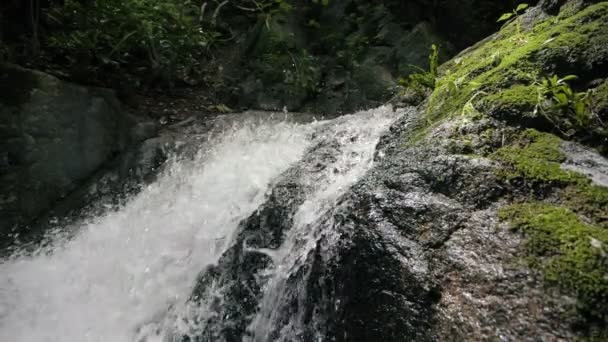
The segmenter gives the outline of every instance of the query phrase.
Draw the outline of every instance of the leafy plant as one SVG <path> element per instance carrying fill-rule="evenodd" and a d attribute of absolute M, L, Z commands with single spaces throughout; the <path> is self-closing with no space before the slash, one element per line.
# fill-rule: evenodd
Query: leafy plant
<path fill-rule="evenodd" d="M 282 82 L 307 92 L 313 92 L 317 90 L 318 83 L 320 76 L 320 69 L 318 65 L 318 61 L 305 49 L 291 49 L 278 44 L 276 48 L 262 55 L 261 61 L 264 63 L 259 67 L 262 71 L 262 78 L 270 82 Z"/>
<path fill-rule="evenodd" d="M 155 75 L 162 80 L 171 82 L 181 74 L 187 74 L 197 65 L 201 55 L 216 37 L 218 33 L 203 31 L 198 20 L 199 7 L 190 0 L 112 0 L 96 1 L 86 5 L 76 0 L 65 0 L 63 4 L 54 8 L 49 14 L 53 21 L 60 23 L 63 29 L 53 32 L 48 39 L 48 46 L 60 56 L 67 56 L 68 63 L 75 67 L 87 68 L 94 73 L 120 69 L 138 70 L 141 76 Z"/>
<path fill-rule="evenodd" d="M 438 75 L 438 63 L 439 53 L 438 48 L 435 44 L 431 44 L 431 51 L 429 55 L 429 71 L 425 70 L 417 66 L 410 66 L 418 70 L 418 72 L 410 74 L 407 80 L 401 78 L 399 81 L 401 85 L 405 87 L 424 88 L 434 89 Z"/>
<path fill-rule="evenodd" d="M 434 80 L 435 79 L 436 79 L 438 75 L 438 63 L 439 53 L 438 48 L 435 44 L 431 44 L 431 53 L 429 56 L 429 71 Z"/>
<path fill-rule="evenodd" d="M 590 99 L 587 92 L 575 92 L 567 82 L 577 79 L 576 75 L 570 75 L 560 78 L 554 74 L 553 76 L 544 78 L 540 83 L 536 82 L 538 94 L 538 102 L 536 111 L 541 113 L 566 135 L 572 135 L 575 129 L 582 128 L 589 124 L 590 117 L 589 107 L 590 105 Z M 553 113 L 557 116 L 554 118 L 547 114 L 549 112 Z"/>
<path fill-rule="evenodd" d="M 520 14 L 524 12 L 529 6 L 529 5 L 525 3 L 521 3 L 523 4 L 520 4 L 514 9 L 510 12 L 502 14 L 500 18 L 496 21 L 499 22 L 505 22 L 505 25 L 513 21 L 514 20 L 516 24 L 516 30 L 518 38 L 521 35 L 520 20 L 519 18 Z"/>

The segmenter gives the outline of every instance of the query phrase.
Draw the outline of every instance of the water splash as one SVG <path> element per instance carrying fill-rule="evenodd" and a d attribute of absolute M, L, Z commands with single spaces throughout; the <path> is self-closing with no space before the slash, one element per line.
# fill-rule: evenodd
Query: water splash
<path fill-rule="evenodd" d="M 303 287 L 289 288 L 288 278 L 303 269 L 308 255 L 316 248 L 318 238 L 333 239 L 329 224 L 315 225 L 321 217 L 330 217 L 336 202 L 372 165 L 374 149 L 381 134 L 398 116 L 388 106 L 328 121 L 302 124 L 268 121 L 252 125 L 238 125 L 224 134 L 193 160 L 175 162 L 151 185 L 129 201 L 124 207 L 79 224 L 76 236 L 68 239 L 59 235 L 52 238 L 52 243 L 33 254 L 15 256 L 0 262 L 0 341 L 33 341 L 117 341 L 157 342 L 179 341 L 190 332 L 205 327 L 193 326 L 189 316 L 204 317 L 206 308 L 189 300 L 200 271 L 215 263 L 233 241 L 239 224 L 264 202 L 273 180 L 304 156 L 306 149 L 316 144 L 331 144 L 331 159 L 307 160 L 312 171 L 303 173 L 308 191 L 279 249 L 258 251 L 270 255 L 274 266 L 266 270 L 263 296 L 247 330 L 245 341 L 297 341 L 303 329 L 301 313 L 297 312 L 288 318 L 279 316 L 293 295 L 302 300 L 307 296 Z"/>
<path fill-rule="evenodd" d="M 29 255 L 16 255 L 0 263 L 0 340 L 13 342 L 70 341 L 136 341 L 151 340 L 159 334 L 157 323 L 171 308 L 187 301 L 199 271 L 219 257 L 238 223 L 262 203 L 270 182 L 291 164 L 299 159 L 309 143 L 309 135 L 314 125 L 300 125 L 275 122 L 234 128 L 228 131 L 207 150 L 192 160 L 172 163 L 156 183 L 149 186 L 120 209 L 80 224 L 78 235 L 68 240 L 58 235 L 52 238 L 52 244 Z"/>
<path fill-rule="evenodd" d="M 381 107 L 376 109 L 339 118 L 321 132 L 323 136 L 317 138 L 328 142 L 335 140 L 340 148 L 333 161 L 325 165 L 323 173 L 315 177 L 316 184 L 296 213 L 292 227 L 287 233 L 285 241 L 279 249 L 270 253 L 275 265 L 272 275 L 266 286 L 258 311 L 248 329 L 250 334 L 243 340 L 256 342 L 277 341 L 286 342 L 301 341 L 305 328 L 304 316 L 307 308 L 306 279 L 310 270 L 310 256 L 315 250 L 321 237 L 326 241 L 338 242 L 339 237 L 331 229 L 331 213 L 340 197 L 372 167 L 375 148 L 381 135 L 398 116 L 388 107 Z M 286 308 L 295 300 L 299 301 L 297 312 L 291 312 L 290 317 L 285 317 Z M 296 282 L 289 280 L 304 272 L 303 280 Z M 314 340 L 322 341 L 322 336 L 317 336 Z M 318 220 L 324 220 L 320 225 Z"/>

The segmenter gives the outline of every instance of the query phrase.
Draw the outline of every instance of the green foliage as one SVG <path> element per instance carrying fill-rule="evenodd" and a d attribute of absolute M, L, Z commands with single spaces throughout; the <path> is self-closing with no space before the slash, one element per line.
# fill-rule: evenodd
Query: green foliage
<path fill-rule="evenodd" d="M 287 0 L 243 0 L 233 3 L 235 7 L 247 13 L 257 15 L 263 18 L 265 24 L 267 29 L 271 29 L 272 20 L 275 16 L 288 13 L 294 10 L 298 6 L 295 2 Z M 310 19 L 307 23 L 307 27 L 320 28 L 320 25 L 318 21 L 314 19 Z M 313 4 L 321 5 L 325 7 L 329 5 L 329 0 L 312 0 Z"/>
<path fill-rule="evenodd" d="M 579 299 L 578 309 L 584 314 L 602 322 L 608 319 L 608 266 L 608 230 L 584 222 L 573 212 L 566 207 L 540 203 L 525 203 L 510 206 L 501 210 L 500 217 L 511 222 L 512 227 L 525 233 L 529 237 L 525 247 L 529 257 L 530 264 L 543 272 L 545 281 L 550 285 L 555 285 Z"/>
<path fill-rule="evenodd" d="M 435 44 L 431 44 L 431 52 L 429 56 L 429 72 L 433 78 L 434 79 L 436 79 L 438 75 L 438 63 L 439 53 L 438 48 Z"/>
<path fill-rule="evenodd" d="M 48 45 L 60 55 L 66 56 L 72 65 L 90 68 L 94 72 L 109 68 L 119 69 L 128 66 L 130 70 L 140 70 L 141 74 L 151 73 L 160 76 L 169 82 L 179 75 L 187 73 L 198 64 L 200 56 L 217 35 L 213 32 L 206 32 L 201 29 L 198 20 L 198 8 L 191 0 L 112 0 L 96 1 L 85 7 L 81 1 L 66 0 L 63 6 L 54 8 L 50 13 L 50 17 L 65 29 L 52 33 L 48 40 Z"/>
<path fill-rule="evenodd" d="M 574 75 L 570 75 L 560 78 L 554 74 L 553 76 L 544 78 L 541 83 L 537 84 L 539 99 L 537 108 L 542 112 L 549 121 L 565 135 L 570 135 L 574 134 L 576 130 L 586 127 L 589 123 L 590 119 L 590 111 L 589 113 L 590 100 L 587 92 L 574 92 L 567 82 L 578 78 Z M 548 111 L 554 115 L 547 115 Z"/>
<path fill-rule="evenodd" d="M 418 129 L 424 130 L 442 120 L 461 114 L 464 106 L 477 92 L 482 91 L 489 94 L 478 101 L 488 104 L 494 104 L 489 99 L 497 99 L 505 103 L 501 107 L 508 111 L 510 121 L 526 125 L 529 121 L 525 117 L 533 111 L 538 101 L 533 79 L 530 75 L 541 74 L 549 68 L 558 67 L 563 69 L 566 64 L 570 69 L 573 57 L 578 65 L 585 59 L 572 56 L 585 56 L 597 50 L 593 47 L 608 45 L 608 27 L 604 24 L 608 17 L 608 2 L 598 2 L 558 21 L 551 17 L 540 22 L 526 35 L 526 40 L 520 44 L 514 44 L 512 38 L 515 31 L 515 24 L 506 27 L 494 37 L 474 48 L 464 51 L 460 56 L 449 61 L 440 67 L 440 77 L 430 97 L 424 113 L 424 125 Z M 503 97 L 501 93 L 516 87 L 515 91 L 510 93 L 508 99 Z M 485 108 L 480 112 L 495 117 L 493 111 Z M 510 107 L 519 102 L 516 97 L 520 98 L 526 105 Z M 584 126 L 580 132 L 587 132 L 592 128 Z M 496 118 L 504 119 L 504 111 Z M 591 124 L 597 125 L 599 120 L 592 120 Z M 546 130 L 556 130 L 551 125 Z M 559 73 L 560 69 L 549 69 Z M 522 87 L 529 87 L 527 91 Z"/>
<path fill-rule="evenodd" d="M 269 84 L 280 82 L 294 86 L 296 88 L 310 93 L 316 91 L 320 75 L 320 69 L 318 65 L 318 61 L 305 49 L 297 49 L 289 39 L 289 36 L 283 36 L 280 30 L 274 29 L 265 31 L 266 38 L 262 40 L 263 42 L 259 47 L 261 57 L 257 68 L 261 73 L 260 78 Z"/>
<path fill-rule="evenodd" d="M 338 34 L 329 34 L 324 39 L 333 40 L 333 43 L 326 43 L 329 45 L 334 45 L 339 47 L 339 50 L 336 52 L 337 62 L 346 67 L 351 68 L 355 66 L 360 58 L 369 46 L 369 38 L 362 31 L 355 31 L 350 34 L 344 39 L 340 38 Z"/>
<path fill-rule="evenodd" d="M 400 84 L 405 87 L 422 88 L 434 89 L 438 75 L 438 64 L 439 53 L 438 48 L 435 44 L 431 44 L 431 51 L 429 55 L 429 71 L 425 70 L 417 66 L 411 66 L 419 71 L 418 72 L 410 74 L 407 80 L 401 78 L 399 81 Z"/>
<path fill-rule="evenodd" d="M 505 13 L 496 21 L 499 22 L 505 22 L 505 24 L 515 20 L 516 24 L 517 36 L 519 37 L 521 34 L 520 24 L 519 19 L 519 15 L 525 11 L 529 6 L 528 4 L 524 3 L 520 4 L 516 7 L 516 8 L 512 10 L 512 12 Z"/>
<path fill-rule="evenodd" d="M 320 70 L 318 66 L 317 60 L 304 49 L 289 54 L 292 68 L 286 69 L 284 82 L 306 90 L 306 91 L 311 92 L 316 91 L 317 85 L 320 75 Z"/>

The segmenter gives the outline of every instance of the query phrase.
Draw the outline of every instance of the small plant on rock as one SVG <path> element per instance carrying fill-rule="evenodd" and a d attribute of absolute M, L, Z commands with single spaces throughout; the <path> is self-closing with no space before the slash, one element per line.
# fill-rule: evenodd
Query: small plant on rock
<path fill-rule="evenodd" d="M 520 21 L 519 17 L 529 6 L 529 5 L 525 3 L 521 3 L 523 4 L 520 4 L 514 9 L 510 12 L 502 14 L 502 16 L 496 21 L 499 22 L 505 22 L 505 25 L 513 21 L 515 21 L 516 27 L 517 37 L 521 37 L 521 32 Z"/>
<path fill-rule="evenodd" d="M 407 88 L 423 88 L 434 89 L 435 87 L 438 74 L 438 61 L 439 53 L 438 48 L 435 44 L 431 44 L 431 52 L 429 56 L 429 71 L 425 70 L 417 66 L 411 66 L 419 71 L 418 72 L 410 74 L 407 80 L 402 78 L 399 81 L 401 85 Z"/>
<path fill-rule="evenodd" d="M 588 92 L 575 92 L 567 82 L 577 79 L 576 75 L 570 75 L 560 78 L 556 75 L 544 78 L 539 84 L 537 81 L 537 88 L 539 100 L 535 111 L 541 113 L 561 131 L 564 135 L 568 136 L 574 134 L 577 129 L 581 129 L 588 125 L 591 117 L 589 110 L 590 102 Z"/>

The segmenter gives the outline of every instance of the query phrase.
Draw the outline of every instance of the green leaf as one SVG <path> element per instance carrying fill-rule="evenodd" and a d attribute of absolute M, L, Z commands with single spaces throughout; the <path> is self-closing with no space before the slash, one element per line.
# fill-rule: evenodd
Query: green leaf
<path fill-rule="evenodd" d="M 565 94 L 561 93 L 555 93 L 554 96 L 558 103 L 558 106 L 562 107 L 568 105 L 568 98 Z"/>
<path fill-rule="evenodd" d="M 477 89 L 482 86 L 482 83 L 473 81 L 471 81 L 470 83 L 469 81 L 469 86 L 473 87 L 471 88 L 473 89 Z"/>
<path fill-rule="evenodd" d="M 518 12 L 522 11 L 528 8 L 529 6 L 528 4 L 524 3 L 518 5 L 515 11 Z"/>
<path fill-rule="evenodd" d="M 577 117 L 582 121 L 584 121 L 585 117 L 585 106 L 584 102 L 580 101 L 574 104 L 574 110 Z"/>
<path fill-rule="evenodd" d="M 559 80 L 562 82 L 564 82 L 574 80 L 578 78 L 578 76 L 574 75 L 568 75 Z"/>
<path fill-rule="evenodd" d="M 499 22 L 505 21 L 511 18 L 515 14 L 511 13 L 505 13 L 496 21 Z"/>
<path fill-rule="evenodd" d="M 448 84 L 448 90 L 450 94 L 453 94 L 457 92 L 458 90 L 458 88 L 454 81 L 450 81 Z"/>

